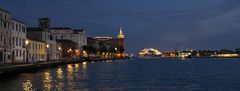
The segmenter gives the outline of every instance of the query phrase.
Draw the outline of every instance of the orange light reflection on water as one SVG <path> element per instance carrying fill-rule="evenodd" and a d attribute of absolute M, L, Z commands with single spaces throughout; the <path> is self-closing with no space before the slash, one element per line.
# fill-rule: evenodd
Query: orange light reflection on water
<path fill-rule="evenodd" d="M 25 80 L 22 85 L 24 91 L 35 91 L 33 89 L 33 85 L 31 81 L 29 80 Z"/>
<path fill-rule="evenodd" d="M 50 73 L 51 72 L 45 72 L 43 78 L 43 90 L 46 91 L 51 91 L 52 87 L 52 77 Z"/>

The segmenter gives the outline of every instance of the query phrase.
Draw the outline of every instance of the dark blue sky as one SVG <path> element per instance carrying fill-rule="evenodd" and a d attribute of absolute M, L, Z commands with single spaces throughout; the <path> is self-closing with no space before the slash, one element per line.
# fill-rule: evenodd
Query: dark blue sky
<path fill-rule="evenodd" d="M 195 49 L 221 49 L 225 48 L 232 49 L 240 47 L 240 0 L 0 0 L 0 7 L 4 8 L 12 12 L 16 18 L 25 22 L 30 26 L 36 26 L 38 17 L 51 17 L 53 26 L 66 26 L 76 28 L 85 28 L 88 36 L 104 35 L 115 36 L 118 32 L 120 25 L 123 25 L 126 38 L 126 42 L 127 50 L 131 52 L 135 52 L 145 47 L 153 47 L 161 50 L 162 51 L 172 51 L 175 47 L 176 41 L 183 49 L 191 47 Z"/>

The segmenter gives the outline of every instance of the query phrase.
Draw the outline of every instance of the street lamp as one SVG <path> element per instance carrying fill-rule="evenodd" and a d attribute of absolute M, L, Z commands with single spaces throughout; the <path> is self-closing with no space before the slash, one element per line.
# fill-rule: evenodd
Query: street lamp
<path fill-rule="evenodd" d="M 29 43 L 28 39 L 27 41 L 26 39 L 25 44 L 28 45 Z"/>
<path fill-rule="evenodd" d="M 115 53 L 117 57 L 118 55 L 117 56 L 118 53 L 118 48 L 115 48 Z"/>
<path fill-rule="evenodd" d="M 49 61 L 49 52 L 48 54 L 49 50 L 49 44 L 46 45 L 47 49 L 46 53 L 47 55 L 47 61 Z"/>
<path fill-rule="evenodd" d="M 88 55 L 87 56 L 87 51 L 83 50 L 83 57 L 87 57 Z"/>
<path fill-rule="evenodd" d="M 28 63 L 29 59 L 29 55 L 28 51 L 29 41 L 27 40 L 25 41 L 26 51 L 26 63 Z"/>
<path fill-rule="evenodd" d="M 49 48 L 49 44 L 47 44 L 46 47 Z"/>
<path fill-rule="evenodd" d="M 58 48 L 61 52 L 61 47 L 59 47 Z"/>
<path fill-rule="evenodd" d="M 59 53 L 58 52 L 59 60 L 63 59 L 62 58 L 62 48 L 60 46 L 58 47 Z"/>

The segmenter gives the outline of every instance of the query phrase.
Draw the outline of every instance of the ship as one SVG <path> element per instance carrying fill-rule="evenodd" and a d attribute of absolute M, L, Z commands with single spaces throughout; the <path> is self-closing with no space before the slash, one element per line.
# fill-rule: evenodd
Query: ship
<path fill-rule="evenodd" d="M 162 54 L 159 50 L 152 48 L 146 48 L 142 49 L 140 52 L 139 50 L 138 56 L 141 57 L 147 58 L 156 57 L 161 57 L 161 53 Z"/>

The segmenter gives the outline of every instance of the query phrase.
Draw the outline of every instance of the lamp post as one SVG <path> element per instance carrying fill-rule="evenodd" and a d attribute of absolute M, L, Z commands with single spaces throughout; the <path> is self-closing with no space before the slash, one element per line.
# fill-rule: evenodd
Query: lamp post
<path fill-rule="evenodd" d="M 115 59 L 118 55 L 118 48 L 115 48 Z"/>
<path fill-rule="evenodd" d="M 59 45 L 58 49 L 59 51 L 59 60 L 62 60 L 62 49 Z"/>
<path fill-rule="evenodd" d="M 77 58 L 78 56 L 79 58 L 79 50 L 77 49 L 75 50 L 76 54 L 75 52 Z"/>
<path fill-rule="evenodd" d="M 26 62 L 28 65 L 29 58 L 28 47 L 29 49 L 28 45 L 29 47 L 29 41 L 27 40 L 25 41 L 26 51 Z"/>
<path fill-rule="evenodd" d="M 46 53 L 47 55 L 47 61 L 49 61 L 49 44 L 46 45 L 47 49 Z"/>

